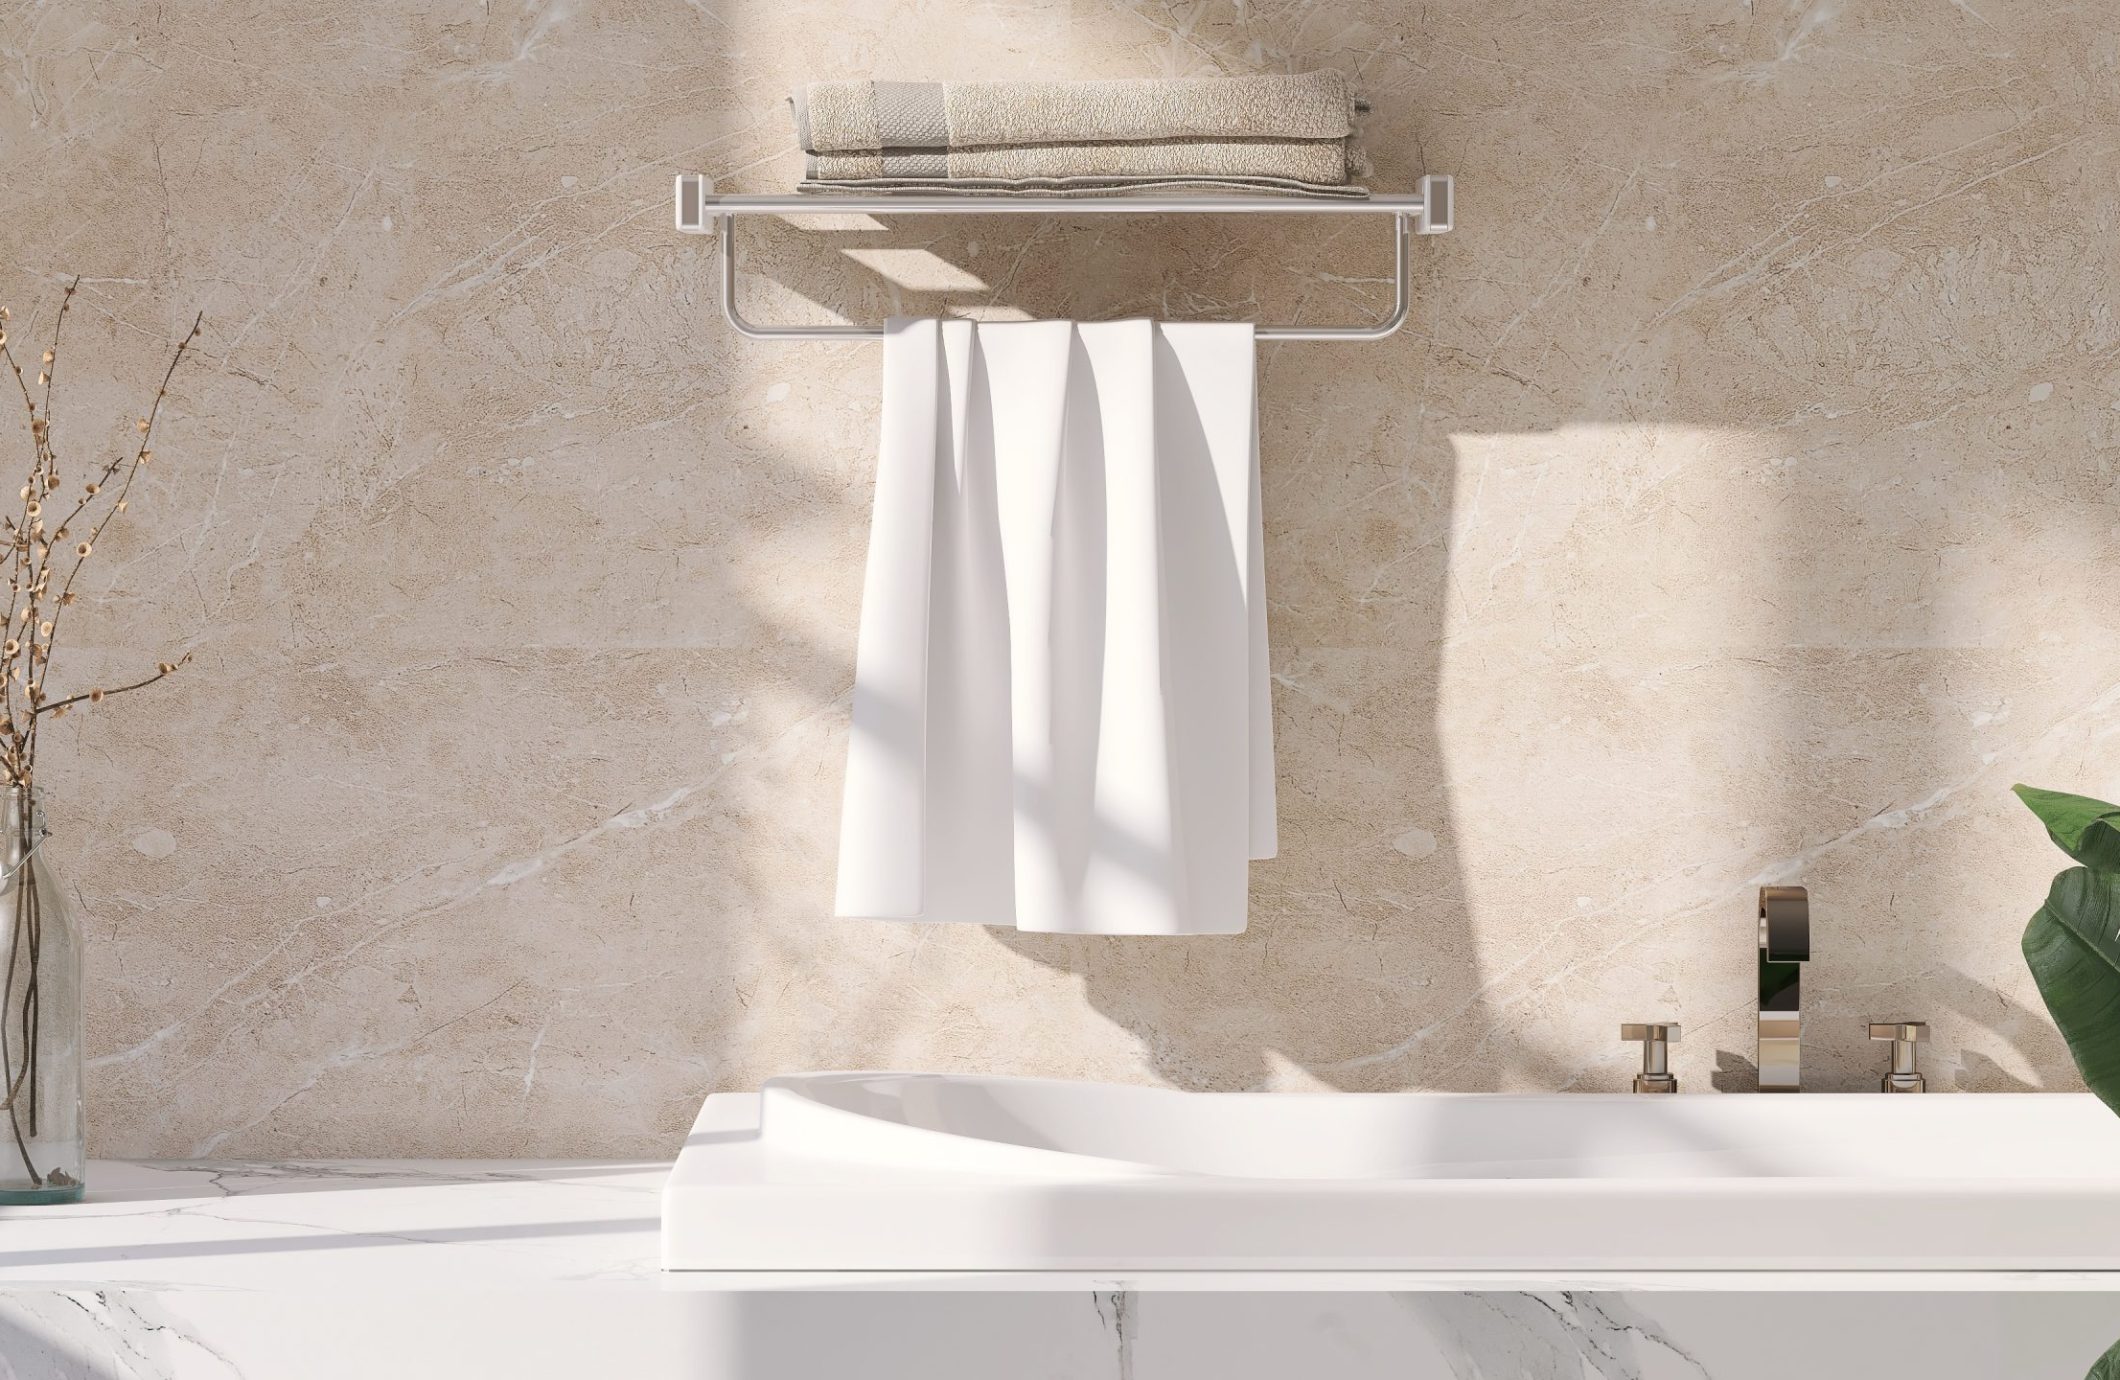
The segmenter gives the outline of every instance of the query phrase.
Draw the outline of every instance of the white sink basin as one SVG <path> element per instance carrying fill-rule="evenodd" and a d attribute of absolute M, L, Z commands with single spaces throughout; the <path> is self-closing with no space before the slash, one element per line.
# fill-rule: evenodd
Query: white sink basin
<path fill-rule="evenodd" d="M 1194 1094 L 1164 1089 L 956 1075 L 814 1074 L 770 1080 L 761 1093 L 709 1097 L 664 1194 L 664 1266 L 684 1270 L 1923 1270 L 2120 1269 L 2120 1119 L 2084 1095 L 1715 1095 Z"/>

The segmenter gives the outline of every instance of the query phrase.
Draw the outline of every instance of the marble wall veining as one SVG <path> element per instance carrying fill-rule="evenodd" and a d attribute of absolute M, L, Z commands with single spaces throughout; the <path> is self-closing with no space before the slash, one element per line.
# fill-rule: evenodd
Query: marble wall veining
<path fill-rule="evenodd" d="M 126 419 L 195 309 L 207 328 L 72 655 L 85 678 L 192 650 L 183 678 L 62 723 L 45 769 L 58 851 L 92 919 L 92 1137 L 101 1155 L 667 1155 L 704 1094 L 792 1068 L 906 1066 L 1254 1088 L 1621 1089 L 1631 1070 L 1621 1020 L 1681 1021 L 1675 1070 L 1694 1089 L 1748 1081 L 1753 887 L 1800 879 L 1817 906 L 1809 1075 L 1822 1090 L 1868 1087 L 1880 1060 L 1863 1020 L 1927 1018 L 1933 1086 L 1982 1092 L 2078 1086 L 2015 946 L 2059 859 L 2006 793 L 2015 779 L 2120 796 L 2120 321 L 2120 39 L 2106 5 L 2045 0 L 1662 0 L 1617 8 L 1551 0 L 1016 0 L 389 1 L 363 5 L 45 0 L 0 15 L 0 288 L 21 339 L 39 339 L 66 276 L 83 275 L 59 413 L 88 453 Z M 783 189 L 798 172 L 781 96 L 808 77 L 1200 74 L 1322 67 L 1359 77 L 1379 187 L 1456 173 L 1460 229 L 1417 245 L 1414 320 L 1387 343 L 1268 346 L 1260 372 L 1283 853 L 1254 869 L 1252 930 L 1240 939 L 1098 941 L 829 920 L 830 878 L 877 404 L 874 347 L 744 343 L 717 323 L 709 248 L 670 231 L 669 176 L 700 170 L 731 191 Z M 1326 319 L 1381 310 L 1389 261 L 1375 225 L 837 221 L 746 235 L 746 305 L 785 320 L 936 307 L 982 314 Z"/>

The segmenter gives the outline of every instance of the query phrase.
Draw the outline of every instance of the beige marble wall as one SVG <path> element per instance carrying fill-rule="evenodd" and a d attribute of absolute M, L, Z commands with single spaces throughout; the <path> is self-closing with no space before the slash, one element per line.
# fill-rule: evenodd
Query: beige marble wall
<path fill-rule="evenodd" d="M 95 941 L 93 1133 L 104 1154 L 667 1154 L 703 1093 L 797 1067 L 908 1066 L 1270 1088 L 1618 1089 L 1629 1073 L 1620 1020 L 1682 1021 L 1681 1077 L 1741 1086 L 1750 1045 L 1751 889 L 1800 878 L 1817 898 L 1811 1069 L 1819 1087 L 1865 1087 L 1879 1061 L 1863 1019 L 1927 1018 L 1936 1086 L 1991 1091 L 2076 1085 L 2015 946 L 2058 858 L 2005 794 L 2014 779 L 2120 795 L 2120 156 L 2119 42 L 2106 5 L 2027 0 L 1711 0 L 1707 3 L 1038 0 L 857 5 L 798 0 L 122 4 L 51 0 L 0 17 L 0 291 L 34 340 L 67 274 L 85 276 L 60 424 L 121 423 L 196 307 L 208 330 L 75 655 L 84 677 L 193 649 L 183 680 L 68 722 L 45 773 Z M 740 343 L 714 320 L 708 247 L 669 230 L 669 175 L 696 169 L 739 191 L 784 188 L 796 174 L 781 95 L 805 77 L 1186 74 L 1325 66 L 1360 75 L 1379 186 L 1455 172 L 1461 229 L 1418 245 L 1415 321 L 1387 344 L 1270 346 L 1260 358 L 1284 852 L 1255 870 L 1252 930 L 1240 940 L 1090 941 L 832 922 L 826 916 L 875 412 L 874 347 Z M 1387 265 L 1376 228 L 989 222 L 761 230 L 745 255 L 751 309 L 788 319 L 931 305 L 1008 314 L 1338 317 L 1379 310 Z"/>

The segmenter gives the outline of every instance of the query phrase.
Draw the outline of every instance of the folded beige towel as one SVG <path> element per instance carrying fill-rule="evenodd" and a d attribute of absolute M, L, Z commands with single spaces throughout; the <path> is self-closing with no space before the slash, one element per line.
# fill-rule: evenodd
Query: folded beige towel
<path fill-rule="evenodd" d="M 811 154 L 976 147 L 1211 139 L 1347 140 L 1353 134 L 1356 104 L 1342 72 L 1323 71 L 1295 76 L 1261 75 L 1170 80 L 966 82 L 831 81 L 809 84 L 792 98 L 801 148 Z"/>
<path fill-rule="evenodd" d="M 855 81 L 813 83 L 792 97 L 808 185 L 880 180 L 1027 184 L 1055 180 L 1170 179 L 1223 183 L 1233 179 L 1299 184 L 1306 189 L 1346 185 L 1367 171 L 1353 143 L 1356 103 L 1338 71 L 1295 76 L 1252 76 L 1160 81 L 919 83 Z"/>
<path fill-rule="evenodd" d="M 1341 140 L 1308 141 L 1276 139 L 1219 140 L 1195 139 L 1159 142 L 1054 143 L 1025 146 L 954 147 L 933 153 L 908 154 L 886 151 L 809 155 L 805 174 L 812 180 L 893 177 L 1014 180 L 1029 178 L 1101 177 L 1270 177 L 1316 184 L 1345 183 L 1350 175 L 1348 144 Z"/>

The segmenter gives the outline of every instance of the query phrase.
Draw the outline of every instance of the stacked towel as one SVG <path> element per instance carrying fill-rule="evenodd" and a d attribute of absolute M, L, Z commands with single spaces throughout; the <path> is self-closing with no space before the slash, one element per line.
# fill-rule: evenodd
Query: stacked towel
<path fill-rule="evenodd" d="M 811 84 L 792 98 L 798 137 L 807 158 L 802 191 L 1086 195 L 1165 188 L 1252 190 L 1316 196 L 1363 196 L 1353 179 L 1364 170 L 1353 142 L 1356 105 L 1343 74 L 1328 71 L 1303 75 L 1085 82 L 824 82 Z"/>

